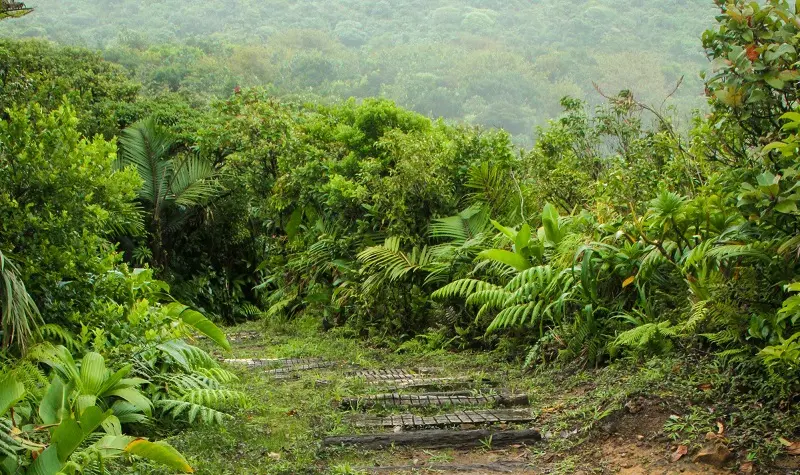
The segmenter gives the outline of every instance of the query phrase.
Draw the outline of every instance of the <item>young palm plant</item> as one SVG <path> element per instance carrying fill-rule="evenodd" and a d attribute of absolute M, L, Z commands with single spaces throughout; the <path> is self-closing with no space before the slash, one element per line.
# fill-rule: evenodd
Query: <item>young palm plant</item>
<path fill-rule="evenodd" d="M 178 143 L 177 138 L 165 128 L 159 125 L 152 119 L 145 119 L 123 130 L 119 139 L 120 149 L 117 162 L 118 168 L 133 167 L 143 182 L 139 191 L 139 199 L 150 214 L 151 242 L 153 263 L 158 267 L 166 264 L 165 238 L 167 233 L 176 231 L 183 223 L 191 211 L 206 204 L 215 197 L 219 196 L 221 189 L 217 179 L 218 173 L 213 164 L 196 155 L 184 153 L 176 154 Z"/>

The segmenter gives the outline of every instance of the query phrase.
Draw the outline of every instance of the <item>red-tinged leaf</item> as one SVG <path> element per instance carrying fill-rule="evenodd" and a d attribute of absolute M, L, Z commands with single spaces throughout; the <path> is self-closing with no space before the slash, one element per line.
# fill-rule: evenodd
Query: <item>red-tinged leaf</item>
<path fill-rule="evenodd" d="M 740 465 L 739 469 L 739 473 L 742 474 L 746 475 L 755 473 L 755 469 L 754 464 L 753 462 L 745 462 Z"/>
<path fill-rule="evenodd" d="M 713 387 L 714 386 L 710 383 L 705 383 L 698 386 L 698 389 L 705 392 L 711 390 Z"/>
<path fill-rule="evenodd" d="M 718 421 L 717 424 L 718 429 L 718 433 L 719 435 L 723 435 L 725 431 L 725 427 L 723 423 Z"/>
<path fill-rule="evenodd" d="M 746 54 L 749 60 L 752 61 L 756 61 L 759 57 L 759 53 L 756 48 L 755 45 L 749 45 L 746 49 Z"/>
<path fill-rule="evenodd" d="M 688 447 L 684 445 L 679 445 L 676 450 L 672 455 L 671 460 L 674 463 L 678 461 L 684 456 L 688 453 Z"/>

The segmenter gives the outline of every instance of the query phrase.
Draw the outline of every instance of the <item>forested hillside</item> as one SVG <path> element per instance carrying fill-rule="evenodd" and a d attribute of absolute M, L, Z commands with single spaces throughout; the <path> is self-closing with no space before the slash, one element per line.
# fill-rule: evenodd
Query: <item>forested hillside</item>
<path fill-rule="evenodd" d="M 685 120 L 692 109 L 704 106 L 702 85 L 698 75 L 706 66 L 699 43 L 700 33 L 712 24 L 716 9 L 710 2 L 682 0 L 632 2 L 621 0 L 568 1 L 420 0 L 365 2 L 345 0 L 325 1 L 245 0 L 190 2 L 167 0 L 154 2 L 91 0 L 38 0 L 38 13 L 0 26 L 0 36 L 47 38 L 61 43 L 100 48 L 106 58 L 124 65 L 150 91 L 185 91 L 195 96 L 228 96 L 236 86 L 274 85 L 276 92 L 335 98 L 383 96 L 425 115 L 503 128 L 515 135 L 520 143 L 530 144 L 534 129 L 559 113 L 559 98 L 567 95 L 597 103 L 592 81 L 611 94 L 629 88 L 645 102 L 659 105 L 668 98 L 682 76 L 685 82 L 666 104 L 677 106 Z"/>
<path fill-rule="evenodd" d="M 0 30 L 6 36 L 43 36 L 56 40 L 0 38 L 0 473 L 42 475 L 110 473 L 360 473 L 336 463 L 341 456 L 361 460 L 363 452 L 323 446 L 322 438 L 366 426 L 345 422 L 344 409 L 319 396 L 380 389 L 352 376 L 382 360 L 425 369 L 425 357 L 479 373 L 480 389 L 492 377 L 531 394 L 523 420 L 542 426 L 540 458 L 578 456 L 581 444 L 624 431 L 617 423 L 624 416 L 655 414 L 656 435 L 646 441 L 637 423 L 627 425 L 632 446 L 653 443 L 659 460 L 717 454 L 711 464 L 748 473 L 793 473 L 800 451 L 800 11 L 787 1 L 555 2 L 404 3 L 376 2 L 43 2 L 33 11 L 2 0 Z M 227 359 L 232 347 L 221 326 L 245 323 L 259 335 L 258 359 Z M 662 104 L 682 75 L 686 77 L 675 104 L 704 106 L 689 119 Z M 336 369 L 340 377 L 300 376 L 277 364 Z M 477 395 L 471 386 L 463 397 L 505 397 L 498 388 Z M 492 451 L 492 434 L 479 431 L 482 452 Z M 576 465 L 564 462 L 558 473 L 576 473 Z M 228 365 L 245 363 L 251 374 Z"/>

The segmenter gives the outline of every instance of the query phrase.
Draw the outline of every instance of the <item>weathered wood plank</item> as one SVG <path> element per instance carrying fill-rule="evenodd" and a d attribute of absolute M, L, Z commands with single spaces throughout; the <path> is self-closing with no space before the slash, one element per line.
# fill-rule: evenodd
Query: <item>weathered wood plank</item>
<path fill-rule="evenodd" d="M 497 430 L 481 429 L 479 430 L 453 431 L 445 430 L 432 430 L 408 432 L 398 432 L 363 435 L 353 435 L 328 437 L 323 440 L 323 446 L 329 447 L 347 445 L 355 445 L 369 449 L 379 449 L 394 446 L 412 446 L 428 448 L 456 448 L 481 446 L 483 441 L 491 440 L 493 447 L 507 446 L 512 444 L 531 443 L 541 441 L 541 434 L 536 430 L 531 429 L 521 430 Z"/>
<path fill-rule="evenodd" d="M 491 395 L 473 394 L 467 391 L 462 391 L 455 394 L 440 393 L 406 394 L 393 393 L 374 395 L 368 395 L 343 399 L 337 402 L 337 406 L 342 409 L 369 409 L 378 406 L 392 407 L 399 406 L 419 407 L 436 406 L 447 406 L 490 405 L 505 407 L 528 405 L 528 399 L 527 395 L 514 394 L 506 395 L 501 394 Z"/>
<path fill-rule="evenodd" d="M 486 386 L 495 384 L 491 380 L 485 379 L 476 380 L 470 377 L 442 377 L 438 378 L 424 377 L 420 376 L 406 379 L 365 381 L 372 386 L 379 386 L 386 391 L 393 392 L 398 392 L 404 389 L 419 388 L 419 389 L 434 388 L 456 388 Z"/>
<path fill-rule="evenodd" d="M 354 467 L 355 472 L 382 473 L 388 473 L 392 474 L 405 472 L 414 473 L 419 473 L 422 471 L 428 471 L 434 473 L 478 473 L 482 474 L 489 473 L 520 473 L 520 471 L 532 468 L 530 464 L 525 462 L 500 461 L 498 462 L 479 464 L 436 464 L 393 466 L 371 467 Z"/>
<path fill-rule="evenodd" d="M 330 365 L 331 363 L 318 358 L 240 358 L 238 359 L 222 359 L 224 363 L 235 365 L 242 365 L 250 367 L 281 368 L 290 368 L 300 366 L 323 365 Z"/>
<path fill-rule="evenodd" d="M 357 427 L 431 427 L 447 425 L 468 424 L 484 424 L 510 422 L 528 422 L 534 419 L 529 409 L 505 409 L 489 411 L 458 411 L 448 414 L 442 414 L 434 416 L 418 416 L 411 414 L 392 415 L 385 417 L 366 416 L 360 415 L 351 418 L 352 423 Z"/>

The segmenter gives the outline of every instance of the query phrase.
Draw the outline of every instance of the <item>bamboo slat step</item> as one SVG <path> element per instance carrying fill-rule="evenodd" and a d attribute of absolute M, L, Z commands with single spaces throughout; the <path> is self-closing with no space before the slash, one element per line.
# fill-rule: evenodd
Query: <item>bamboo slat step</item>
<path fill-rule="evenodd" d="M 385 417 L 367 416 L 360 415 L 353 418 L 353 422 L 356 427 L 401 427 L 405 428 L 424 427 L 438 427 L 465 424 L 487 424 L 511 422 L 528 422 L 533 420 L 530 409 L 505 409 L 503 410 L 459 411 L 453 413 L 430 416 L 419 416 L 412 414 L 405 414 L 393 415 Z"/>
<path fill-rule="evenodd" d="M 408 394 L 392 393 L 362 396 L 342 399 L 339 403 L 340 409 L 368 409 L 377 406 L 393 407 L 402 406 L 414 407 L 443 406 L 451 405 L 455 406 L 484 405 L 488 404 L 508 407 L 528 404 L 528 395 L 520 394 L 474 394 L 468 391 L 458 391 L 460 392 L 440 393 Z"/>

